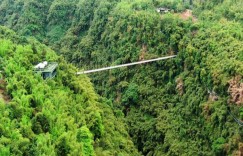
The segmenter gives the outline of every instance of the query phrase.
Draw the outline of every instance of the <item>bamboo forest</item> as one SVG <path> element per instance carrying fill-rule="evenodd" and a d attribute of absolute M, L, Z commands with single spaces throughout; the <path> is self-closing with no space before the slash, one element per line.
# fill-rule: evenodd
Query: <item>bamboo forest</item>
<path fill-rule="evenodd" d="M 0 156 L 229 156 L 243 156 L 243 0 L 0 0 Z"/>

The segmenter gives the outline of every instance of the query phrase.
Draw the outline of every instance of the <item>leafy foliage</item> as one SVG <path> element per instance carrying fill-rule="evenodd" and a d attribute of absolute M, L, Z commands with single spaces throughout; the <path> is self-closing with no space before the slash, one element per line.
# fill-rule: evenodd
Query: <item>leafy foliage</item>
<path fill-rule="evenodd" d="M 125 155 L 138 155 L 138 154 L 128 136 L 126 128 L 122 131 L 118 131 L 113 127 L 107 125 L 117 123 L 120 125 L 125 125 L 122 121 L 116 119 L 110 107 L 106 105 L 106 100 L 101 98 L 95 93 L 89 80 L 86 76 L 77 77 L 74 72 L 78 71 L 71 65 L 66 63 L 62 57 L 58 57 L 52 50 L 32 39 L 21 44 L 19 40 L 12 40 L 18 36 L 4 27 L 0 27 L 1 32 L 7 31 L 12 35 L 5 37 L 3 33 L 0 41 L 1 47 L 1 57 L 3 57 L 2 65 L 4 78 L 7 83 L 6 91 L 11 97 L 11 101 L 6 105 L 2 100 L 0 103 L 0 137 L 0 155 L 89 155 L 91 156 L 96 154 L 96 149 L 99 149 L 100 154 L 104 152 L 119 153 Z M 59 62 L 58 73 L 57 78 L 51 79 L 43 80 L 41 76 L 33 72 L 33 65 L 43 60 L 55 61 Z M 110 144 L 115 141 L 117 137 L 121 138 L 127 146 L 120 147 L 120 142 L 115 145 Z M 109 119 L 104 116 L 110 116 Z M 104 134 L 109 133 L 109 136 Z M 104 142 L 101 144 L 98 142 Z"/>
<path fill-rule="evenodd" d="M 242 78 L 243 74 L 242 24 L 242 1 L 222 0 L 123 0 L 116 1 L 104 0 L 76 0 L 72 1 L 62 0 L 44 0 L 37 2 L 20 0 L 15 2 L 4 0 L 0 2 L 1 23 L 13 29 L 22 35 L 33 36 L 53 48 L 69 62 L 83 69 L 89 69 L 125 63 L 167 55 L 178 54 L 175 59 L 153 63 L 141 66 L 129 67 L 91 75 L 91 79 L 97 92 L 110 100 L 102 99 L 95 93 L 88 78 L 82 75 L 78 78 L 72 75 L 78 70 L 64 61 L 62 57 L 57 57 L 51 50 L 36 42 L 31 42 L 12 33 L 4 27 L 0 29 L 1 42 L 0 57 L 4 58 L 0 67 L 4 69 L 6 79 L 8 83 L 7 90 L 13 101 L 7 106 L 1 103 L 2 111 L 1 116 L 4 124 L 0 128 L 0 134 L 5 134 L 0 141 L 0 146 L 3 154 L 10 154 L 10 151 L 17 155 L 23 151 L 29 155 L 46 153 L 61 154 L 106 155 L 138 155 L 132 143 L 145 155 L 233 155 L 242 150 L 242 129 L 235 121 L 234 116 L 242 120 L 242 104 L 236 105 L 230 101 L 229 81 L 236 77 Z M 44 59 L 60 62 L 57 79 L 44 81 L 40 77 L 31 72 L 32 65 Z M 181 19 L 181 12 L 186 9 L 192 9 L 196 18 L 185 20 Z M 172 10 L 169 14 L 160 14 L 156 11 L 156 7 L 166 7 Z M 13 130 L 17 126 L 19 130 L 9 134 L 8 127 Z M 6 147 L 9 142 L 13 143 Z"/>

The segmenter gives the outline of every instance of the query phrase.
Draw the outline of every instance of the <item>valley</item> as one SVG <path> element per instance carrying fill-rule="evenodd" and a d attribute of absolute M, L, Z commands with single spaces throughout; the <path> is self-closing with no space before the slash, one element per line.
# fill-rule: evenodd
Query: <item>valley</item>
<path fill-rule="evenodd" d="M 242 124 L 243 116 L 243 95 L 242 91 L 243 75 L 243 22 L 242 1 L 220 0 L 205 1 L 197 0 L 72 0 L 20 0 L 16 1 L 2 0 L 0 4 L 0 82 L 0 155 L 46 155 L 121 156 L 149 156 L 214 155 L 218 156 L 227 155 L 237 156 L 242 154 L 243 142 Z M 43 61 L 54 62 L 58 63 L 56 75 L 51 78 L 44 79 L 41 75 L 33 72 L 34 66 Z M 177 56 L 169 59 L 140 64 L 146 61 L 169 56 Z"/>

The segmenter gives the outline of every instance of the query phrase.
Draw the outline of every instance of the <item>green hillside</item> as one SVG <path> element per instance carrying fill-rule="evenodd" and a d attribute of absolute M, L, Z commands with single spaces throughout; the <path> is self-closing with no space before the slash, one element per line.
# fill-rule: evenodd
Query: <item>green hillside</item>
<path fill-rule="evenodd" d="M 0 2 L 0 24 L 14 30 L 18 35 L 1 26 L 0 51 L 0 70 L 4 70 L 1 77 L 7 82 L 2 84 L 5 100 L 9 104 L 2 104 L 1 115 L 2 124 L 0 128 L 0 143 L 3 154 L 36 155 L 46 154 L 57 155 L 103 155 L 107 156 L 138 155 L 155 156 L 170 155 L 238 155 L 243 152 L 243 121 L 243 55 L 243 0 L 221 0 L 118 0 L 114 1 L 108 0 L 44 0 L 40 1 L 26 0 L 11 1 L 4 0 Z M 96 73 L 88 75 L 75 76 L 77 70 L 91 69 L 155 58 L 177 54 L 176 58 L 147 64 Z M 32 72 L 33 65 L 45 60 L 59 62 L 58 73 L 56 79 L 44 80 L 38 75 Z M 158 13 L 155 9 L 160 7 L 169 8 L 169 13 Z M 15 133 L 8 134 L 9 129 Z"/>
<path fill-rule="evenodd" d="M 0 54 L 1 64 L 0 68 L 3 72 L 1 78 L 7 83 L 0 86 L 10 96 L 10 100 L 6 102 L 0 99 L 0 124 L 0 156 L 11 155 L 91 155 L 139 155 L 130 138 L 127 132 L 127 128 L 123 122 L 123 117 L 121 111 L 114 109 L 109 101 L 101 97 L 96 94 L 89 79 L 83 75 L 78 77 L 74 73 L 78 70 L 73 66 L 65 62 L 63 58 L 58 56 L 49 48 L 32 39 L 17 36 L 15 33 L 4 27 L 0 27 Z M 58 73 L 57 77 L 53 79 L 43 80 L 41 76 L 33 72 L 33 65 L 43 60 L 54 61 L 59 62 Z"/>

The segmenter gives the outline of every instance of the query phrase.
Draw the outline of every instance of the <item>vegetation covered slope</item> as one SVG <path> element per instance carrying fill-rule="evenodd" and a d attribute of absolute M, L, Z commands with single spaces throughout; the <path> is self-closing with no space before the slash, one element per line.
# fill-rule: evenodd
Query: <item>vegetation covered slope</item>
<path fill-rule="evenodd" d="M 3 72 L 1 77 L 6 81 L 6 91 L 11 97 L 11 101 L 7 103 L 0 99 L 0 121 L 0 155 L 81 155 L 139 155 L 128 134 L 123 120 L 122 113 L 112 109 L 112 104 L 106 100 L 99 97 L 94 91 L 92 85 L 86 76 L 77 77 L 75 68 L 71 65 L 66 63 L 62 58 L 57 56 L 52 50 L 34 40 L 29 40 L 18 36 L 13 32 L 4 27 L 0 27 L 0 68 Z M 59 62 L 58 73 L 57 78 L 44 80 L 39 74 L 33 73 L 33 65 L 44 60 Z"/>
<path fill-rule="evenodd" d="M 184 21 L 173 15 L 159 15 L 152 11 L 152 3 L 144 2 L 147 5 L 142 5 L 141 1 L 137 1 L 133 3 L 123 1 L 119 3 L 111 14 L 104 33 L 102 33 L 100 43 L 86 47 L 87 42 L 81 42 L 80 49 L 83 53 L 75 53 L 75 58 L 81 58 L 81 64 L 86 60 L 90 61 L 91 66 L 97 62 L 104 65 L 110 64 L 104 60 L 112 61 L 117 64 L 135 61 L 141 59 L 147 59 L 167 54 L 178 54 L 177 58 L 173 60 L 135 67 L 102 73 L 92 76 L 95 84 L 99 84 L 97 88 L 101 94 L 113 99 L 124 110 L 129 128 L 130 134 L 138 148 L 145 155 L 228 155 L 237 153 L 237 149 L 241 149 L 242 135 L 242 129 L 234 120 L 231 114 L 241 119 L 241 112 L 237 111 L 242 107 L 233 107 L 236 101 L 232 100 L 232 92 L 230 90 L 230 82 L 236 80 L 235 85 L 239 93 L 241 89 L 242 81 L 242 23 L 234 18 L 227 18 L 213 10 L 206 10 L 198 15 L 199 20 L 195 23 L 188 21 Z M 235 99 L 243 96 L 235 92 Z M 215 10 L 219 9 L 223 6 L 215 6 Z M 84 53 L 88 52 L 90 49 L 90 53 L 83 57 Z M 216 95 L 216 99 L 212 98 L 213 93 Z M 226 2 L 223 5 L 233 4 Z M 206 14 L 211 13 L 211 17 Z M 202 9 L 198 8 L 198 12 Z"/>
<path fill-rule="evenodd" d="M 37 3 L 41 8 L 34 6 L 32 1 L 16 1 L 14 5 L 10 5 L 10 1 L 4 0 L 0 5 L 1 10 L 12 13 L 1 14 L 2 24 L 10 27 L 24 35 L 34 36 L 64 55 L 67 60 L 82 68 L 92 68 L 114 64 L 118 64 L 157 57 L 163 55 L 178 54 L 175 59 L 134 67 L 127 68 L 91 75 L 92 80 L 98 93 L 114 101 L 114 105 L 124 112 L 130 135 L 139 150 L 145 155 L 232 155 L 242 152 L 242 129 L 234 119 L 241 124 L 242 114 L 242 70 L 243 53 L 242 44 L 243 40 L 242 19 L 242 1 L 220 0 L 205 1 L 193 0 L 193 7 L 179 0 L 170 1 L 166 0 L 132 0 L 111 1 L 107 0 L 75 1 L 64 1 L 56 0 Z M 185 9 L 192 8 L 198 20 L 181 20 L 179 13 Z M 173 9 L 175 13 L 163 15 L 157 13 L 155 8 L 164 6 Z M 45 14 L 39 14 L 31 9 L 23 9 L 28 6 L 40 10 L 46 10 Z M 29 21 L 23 16 L 34 13 L 37 20 Z M 41 27 L 36 31 L 32 30 L 31 24 Z M 19 6 L 19 11 L 11 8 Z M 39 24 L 38 20 L 43 20 Z"/>

